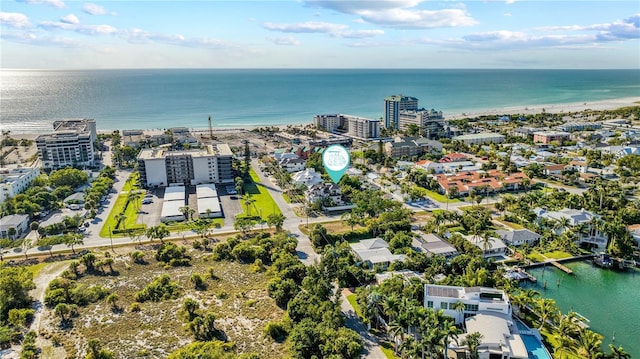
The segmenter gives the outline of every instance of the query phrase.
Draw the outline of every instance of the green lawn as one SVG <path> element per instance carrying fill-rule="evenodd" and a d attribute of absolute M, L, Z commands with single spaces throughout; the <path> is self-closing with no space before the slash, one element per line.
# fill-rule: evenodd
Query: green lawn
<path fill-rule="evenodd" d="M 449 203 L 453 203 L 460 202 L 460 200 L 456 198 L 449 199 L 448 197 L 437 192 L 432 191 L 421 187 L 418 187 L 422 193 L 430 198 L 439 202 L 445 203 L 448 201 Z"/>
<path fill-rule="evenodd" d="M 28 271 L 32 274 L 33 278 L 36 278 L 42 269 L 48 265 L 50 263 L 44 262 L 42 262 L 37 264 L 28 266 L 26 267 L 27 271 Z"/>
<path fill-rule="evenodd" d="M 500 223 L 501 223 L 512 229 L 517 230 L 523 229 L 525 228 L 521 225 L 516 223 L 505 221 L 500 221 Z"/>
<path fill-rule="evenodd" d="M 386 341 L 384 341 L 380 343 L 380 348 L 387 358 L 392 359 L 399 359 L 401 358 L 395 355 L 394 354 L 394 347 L 393 343 Z"/>
<path fill-rule="evenodd" d="M 349 302 L 358 316 L 358 317 L 362 318 L 362 314 L 360 310 L 359 306 L 357 302 L 357 295 L 355 294 L 351 294 L 347 296 L 348 303 Z"/>
<path fill-rule="evenodd" d="M 115 203 L 100 232 L 100 237 L 106 237 L 110 235 L 110 230 L 123 229 L 143 226 L 136 223 L 138 215 L 138 210 L 141 205 L 142 198 L 140 197 L 129 202 L 129 204 L 126 208 L 128 194 L 120 194 L 117 198 Z M 125 217 L 123 227 L 122 222 L 119 227 L 115 227 L 118 223 L 117 216 L 124 211 Z M 118 234 L 114 233 L 113 236 L 124 236 L 124 234 Z"/>
<path fill-rule="evenodd" d="M 534 262 L 541 262 L 545 261 L 545 259 L 540 253 L 536 252 L 532 252 L 526 257 L 529 259 Z"/>
<path fill-rule="evenodd" d="M 123 192 L 127 192 L 140 189 L 139 184 L 138 186 L 139 173 L 137 172 L 133 172 L 130 177 L 126 180 L 125 185 L 124 185 L 122 190 Z"/>
<path fill-rule="evenodd" d="M 242 207 L 244 211 L 242 215 L 247 216 L 259 216 L 261 209 L 262 218 L 267 218 L 271 213 L 281 214 L 282 212 L 273 199 L 266 188 L 261 184 L 259 182 L 259 178 L 252 168 L 250 173 L 253 183 L 245 183 L 244 188 L 244 193 L 250 195 L 255 202 L 249 207 L 247 213 L 247 207 L 241 199 Z"/>
<path fill-rule="evenodd" d="M 290 197 L 286 194 L 283 193 L 282 196 L 286 203 L 291 203 L 291 201 Z"/>
<path fill-rule="evenodd" d="M 544 254 L 547 258 L 560 259 L 569 258 L 573 256 L 569 253 L 562 251 L 554 251 L 545 253 Z"/>

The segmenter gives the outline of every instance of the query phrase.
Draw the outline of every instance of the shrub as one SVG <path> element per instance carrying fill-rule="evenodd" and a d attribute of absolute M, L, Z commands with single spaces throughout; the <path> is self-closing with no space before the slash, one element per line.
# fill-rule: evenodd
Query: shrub
<path fill-rule="evenodd" d="M 158 301 L 168 299 L 176 299 L 180 294 L 180 289 L 176 282 L 172 282 L 169 275 L 165 274 L 157 278 L 143 289 L 135 294 L 135 299 L 137 302 L 154 301 Z"/>
<path fill-rule="evenodd" d="M 26 327 L 30 324 L 34 317 L 34 310 L 29 308 L 30 309 L 13 309 L 9 310 L 8 315 L 8 322 L 16 327 Z"/>
<path fill-rule="evenodd" d="M 171 242 L 167 242 L 160 245 L 155 255 L 156 260 L 166 263 L 170 264 L 172 266 L 188 266 L 190 263 L 190 258 L 186 254 L 186 247 L 177 245 Z"/>
<path fill-rule="evenodd" d="M 279 322 L 269 322 L 266 326 L 263 331 L 264 335 L 270 337 L 277 342 L 281 342 L 285 340 L 288 334 L 286 330 L 283 325 Z"/>
<path fill-rule="evenodd" d="M 141 311 L 141 307 L 139 302 L 132 302 L 129 308 L 130 312 L 139 312 Z"/>

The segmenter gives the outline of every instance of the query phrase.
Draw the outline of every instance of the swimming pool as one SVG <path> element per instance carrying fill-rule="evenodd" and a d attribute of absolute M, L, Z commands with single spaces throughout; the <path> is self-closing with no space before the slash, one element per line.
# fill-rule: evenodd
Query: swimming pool
<path fill-rule="evenodd" d="M 525 334 L 521 334 L 521 337 L 524 343 L 526 348 L 529 355 L 529 359 L 552 359 L 552 358 L 541 342 L 533 335 Z"/>

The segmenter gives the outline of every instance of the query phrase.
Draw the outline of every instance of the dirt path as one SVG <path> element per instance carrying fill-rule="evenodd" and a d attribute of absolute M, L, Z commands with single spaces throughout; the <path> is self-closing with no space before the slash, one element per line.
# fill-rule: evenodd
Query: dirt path
<path fill-rule="evenodd" d="M 34 280 L 36 288 L 30 291 L 29 293 L 34 300 L 33 307 L 35 311 L 34 315 L 34 319 L 29 330 L 34 330 L 37 334 L 39 331 L 43 311 L 45 291 L 50 282 L 61 274 L 70 265 L 65 261 L 63 262 L 54 262 L 42 269 Z"/>

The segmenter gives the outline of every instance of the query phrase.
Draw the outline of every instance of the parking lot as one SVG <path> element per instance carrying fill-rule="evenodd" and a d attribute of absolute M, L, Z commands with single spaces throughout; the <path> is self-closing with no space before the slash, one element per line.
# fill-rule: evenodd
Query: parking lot
<path fill-rule="evenodd" d="M 150 203 L 143 203 L 140 209 L 137 223 L 145 224 L 149 227 L 155 226 L 160 224 L 161 213 L 164 196 L 165 188 L 157 188 L 155 189 L 149 189 L 143 200 L 150 199 Z M 236 214 L 243 212 L 242 205 L 240 198 L 236 193 L 228 193 L 227 186 L 217 186 L 217 189 L 222 208 L 224 223 L 225 226 L 233 226 Z M 195 186 L 186 186 L 186 195 L 188 199 L 186 204 L 194 210 L 196 214 L 193 218 L 196 218 L 198 213 L 196 192 L 195 191 Z"/>

